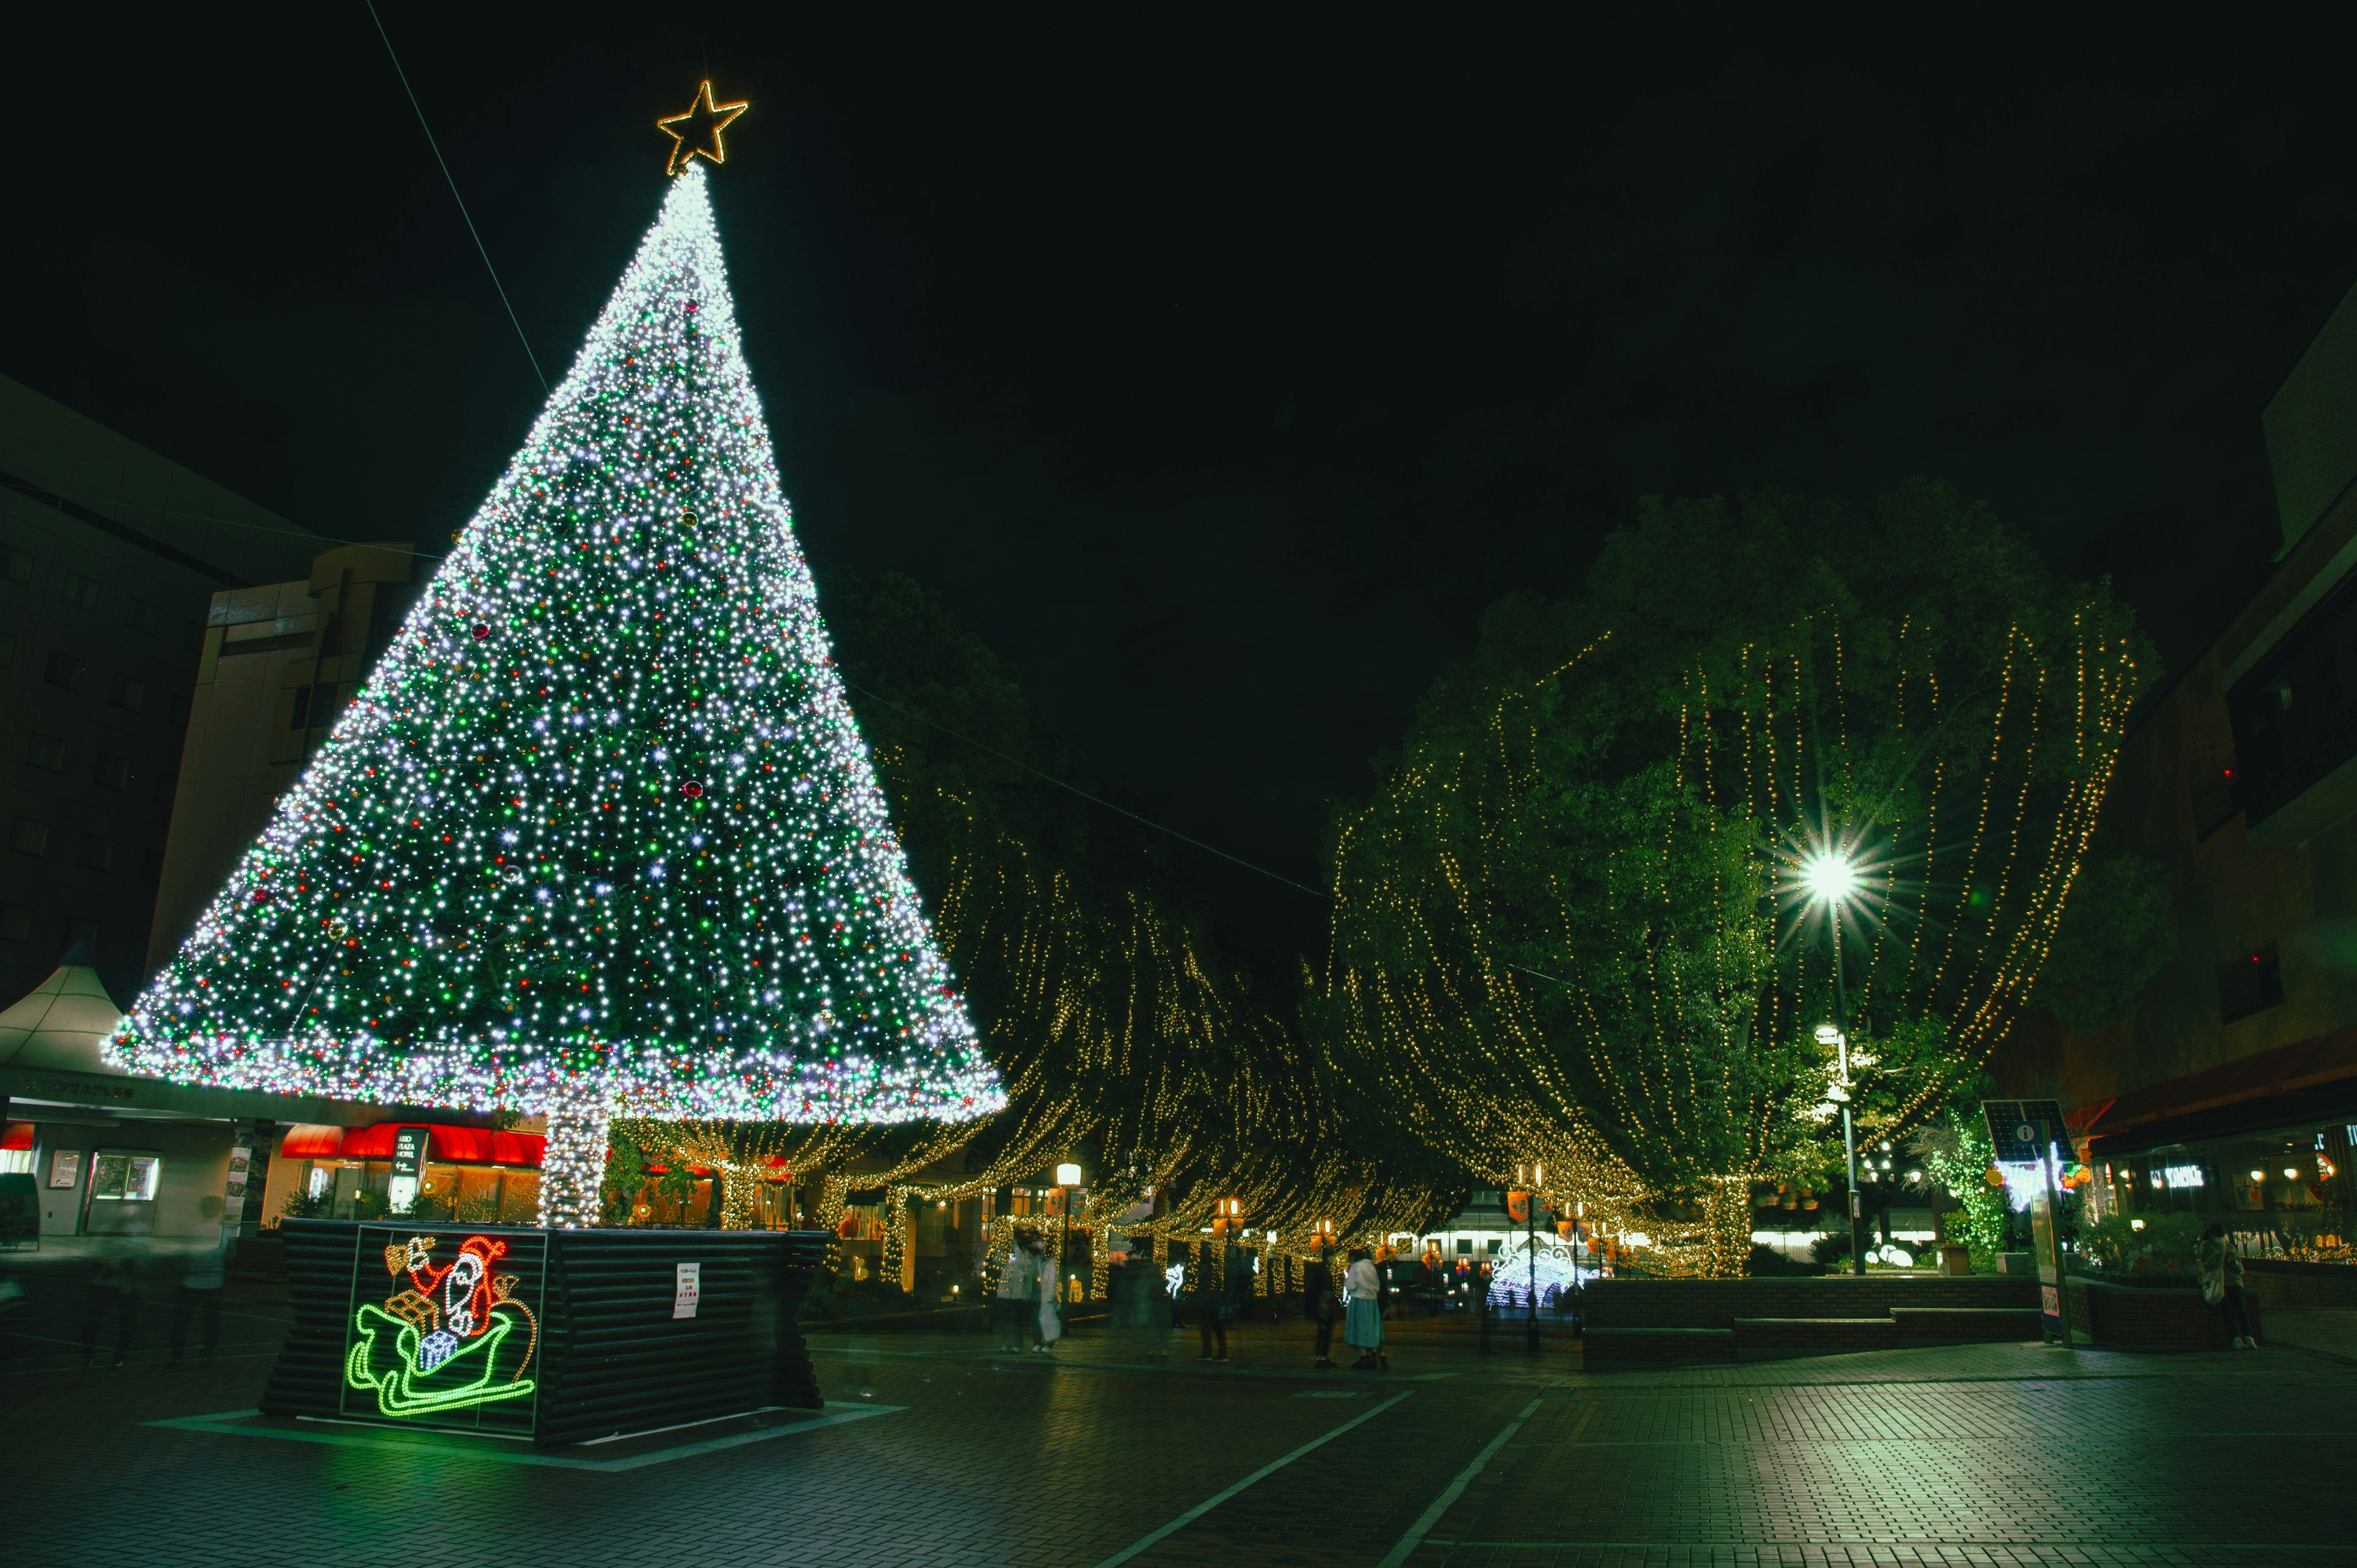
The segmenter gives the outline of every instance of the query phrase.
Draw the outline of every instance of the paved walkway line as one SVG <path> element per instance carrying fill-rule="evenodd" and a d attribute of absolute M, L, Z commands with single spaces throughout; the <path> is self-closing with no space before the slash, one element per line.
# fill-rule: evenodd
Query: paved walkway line
<path fill-rule="evenodd" d="M 439 1434 L 429 1429 L 411 1434 L 389 1427 L 385 1437 L 240 1424 L 240 1420 L 258 1414 L 257 1411 L 229 1412 L 214 1415 L 158 1420 L 141 1423 L 149 1427 L 269 1438 L 326 1445 L 385 1449 L 539 1467 L 608 1472 L 623 1472 L 896 1412 L 907 1407 L 885 1405 L 848 1405 L 827 1401 L 827 1415 L 608 1460 L 591 1459 L 532 1452 L 505 1451 L 462 1445 L 468 1434 L 458 1434 L 461 1442 L 443 1444 L 419 1440 Z"/>
<path fill-rule="evenodd" d="M 1276 1471 L 1378 1415 L 1411 1396 L 1403 1392 L 1259 1468 L 1097 1564 L 1095 1568 L 1116 1568 Z"/>
<path fill-rule="evenodd" d="M 1402 1568 L 1430 1530 L 1439 1523 L 1448 1509 L 1460 1498 L 1469 1484 L 1538 1409 L 1543 1399 L 1533 1399 L 1446 1487 L 1381 1562 L 1377 1568 Z"/>

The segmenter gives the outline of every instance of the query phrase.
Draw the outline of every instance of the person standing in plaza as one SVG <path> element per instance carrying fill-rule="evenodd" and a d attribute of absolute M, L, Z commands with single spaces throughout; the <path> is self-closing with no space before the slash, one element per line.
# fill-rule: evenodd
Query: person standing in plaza
<path fill-rule="evenodd" d="M 1304 1309 L 1315 1326 L 1314 1368 L 1331 1369 L 1335 1364 L 1330 1358 L 1330 1349 L 1338 1311 L 1337 1283 L 1332 1276 L 1331 1262 L 1333 1242 L 1330 1235 L 1318 1235 L 1304 1270 Z"/>
<path fill-rule="evenodd" d="M 1031 1318 L 1035 1338 L 1033 1350 L 1039 1353 L 1052 1353 L 1053 1344 L 1062 1335 L 1061 1263 L 1046 1253 L 1044 1239 L 1036 1232 L 1027 1232 L 1027 1247 L 1029 1251 L 1033 1276 L 1033 1307 Z"/>
<path fill-rule="evenodd" d="M 1124 1331 L 1133 1355 L 1147 1359 L 1155 1359 L 1162 1348 L 1156 1331 L 1156 1299 L 1163 1291 L 1163 1280 L 1152 1259 L 1152 1243 L 1149 1238 L 1134 1237 L 1111 1254 L 1112 1308 L 1114 1320 Z"/>
<path fill-rule="evenodd" d="M 1381 1307 L 1382 1282 L 1375 1263 L 1372 1261 L 1366 1248 L 1351 1248 L 1345 1283 L 1347 1304 L 1346 1342 L 1361 1352 L 1352 1370 L 1375 1369 L 1388 1366 L 1387 1357 L 1382 1354 L 1383 1326 Z"/>
<path fill-rule="evenodd" d="M 1239 1225 L 1232 1221 L 1228 1228 L 1222 1256 L 1222 1287 L 1224 1321 L 1232 1324 L 1239 1323 L 1246 1317 L 1250 1308 L 1255 1278 L 1254 1259 L 1241 1244 Z"/>
<path fill-rule="evenodd" d="M 1024 1350 L 1027 1335 L 1025 1321 L 1032 1308 L 1033 1292 L 1031 1256 L 1023 1229 L 1017 1229 L 1000 1272 L 996 1300 L 999 1350 L 1009 1353 Z"/>
<path fill-rule="evenodd" d="M 104 1245 L 91 1276 L 81 1338 L 81 1359 L 83 1367 L 90 1367 L 104 1317 L 111 1309 L 116 1316 L 116 1341 L 113 1367 L 124 1366 L 133 1338 L 137 1307 L 144 1278 L 147 1249 L 144 1229 L 135 1227 L 130 1234 Z"/>
<path fill-rule="evenodd" d="M 171 1337 L 171 1359 L 176 1362 L 183 1359 L 192 1316 L 202 1316 L 200 1357 L 208 1360 L 213 1356 L 219 1340 L 221 1308 L 228 1263 L 237 1246 L 237 1227 L 221 1219 L 224 1204 L 221 1197 L 209 1195 L 199 1200 L 200 1215 L 216 1229 L 214 1243 L 188 1258 L 175 1305 Z"/>
<path fill-rule="evenodd" d="M 2215 1297 L 2223 1306 L 2233 1348 L 2241 1349 L 2258 1348 L 2247 1312 L 2242 1255 L 2221 1222 L 2212 1222 L 2201 1238 L 2198 1258 L 2205 1298 Z"/>
<path fill-rule="evenodd" d="M 1200 1244 L 1193 1294 L 1196 1307 L 1200 1348 L 1198 1360 L 1227 1360 L 1227 1325 L 1229 1315 L 1229 1296 L 1225 1249 L 1222 1246 L 1229 1222 L 1222 1219 L 1214 1221 L 1212 1240 Z"/>

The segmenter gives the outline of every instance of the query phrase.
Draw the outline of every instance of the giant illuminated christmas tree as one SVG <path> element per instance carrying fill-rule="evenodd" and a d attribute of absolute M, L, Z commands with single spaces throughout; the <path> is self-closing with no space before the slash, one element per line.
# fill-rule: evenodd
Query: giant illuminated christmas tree
<path fill-rule="evenodd" d="M 836 671 L 740 346 L 702 162 L 690 157 L 574 366 L 354 702 L 171 965 L 138 1001 L 111 1048 L 126 1066 L 180 1080 L 384 1101 L 546 1112 L 551 1122 L 544 1220 L 590 1224 L 610 1115 L 862 1122 L 972 1118 L 1004 1101 L 933 942 Z"/>

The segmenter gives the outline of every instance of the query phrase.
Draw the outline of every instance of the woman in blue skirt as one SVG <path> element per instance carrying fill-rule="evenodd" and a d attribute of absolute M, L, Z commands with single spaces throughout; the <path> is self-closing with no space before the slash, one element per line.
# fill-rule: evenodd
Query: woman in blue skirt
<path fill-rule="evenodd" d="M 1381 1280 L 1365 1247 L 1356 1247 L 1350 1251 L 1350 1264 L 1345 1276 L 1345 1294 L 1347 1299 L 1346 1342 L 1362 1352 L 1351 1369 L 1375 1369 L 1388 1365 L 1387 1358 L 1382 1355 L 1383 1330 L 1380 1302 Z"/>

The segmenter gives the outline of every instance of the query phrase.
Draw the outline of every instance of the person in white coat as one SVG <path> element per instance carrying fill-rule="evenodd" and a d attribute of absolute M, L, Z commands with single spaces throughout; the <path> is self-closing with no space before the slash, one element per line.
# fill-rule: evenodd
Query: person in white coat
<path fill-rule="evenodd" d="M 1027 1231 L 1017 1230 L 1000 1272 L 996 1305 L 999 1348 L 1003 1353 L 1024 1350 L 1028 1333 L 1028 1322 L 1035 1310 L 1037 1271 Z"/>
<path fill-rule="evenodd" d="M 1382 1353 L 1383 1331 L 1380 1299 L 1383 1284 L 1375 1264 L 1371 1261 L 1367 1249 L 1361 1247 L 1351 1249 L 1351 1262 L 1344 1278 L 1344 1293 L 1347 1302 L 1345 1342 L 1362 1352 L 1351 1369 L 1358 1370 L 1387 1368 L 1388 1359 Z"/>

